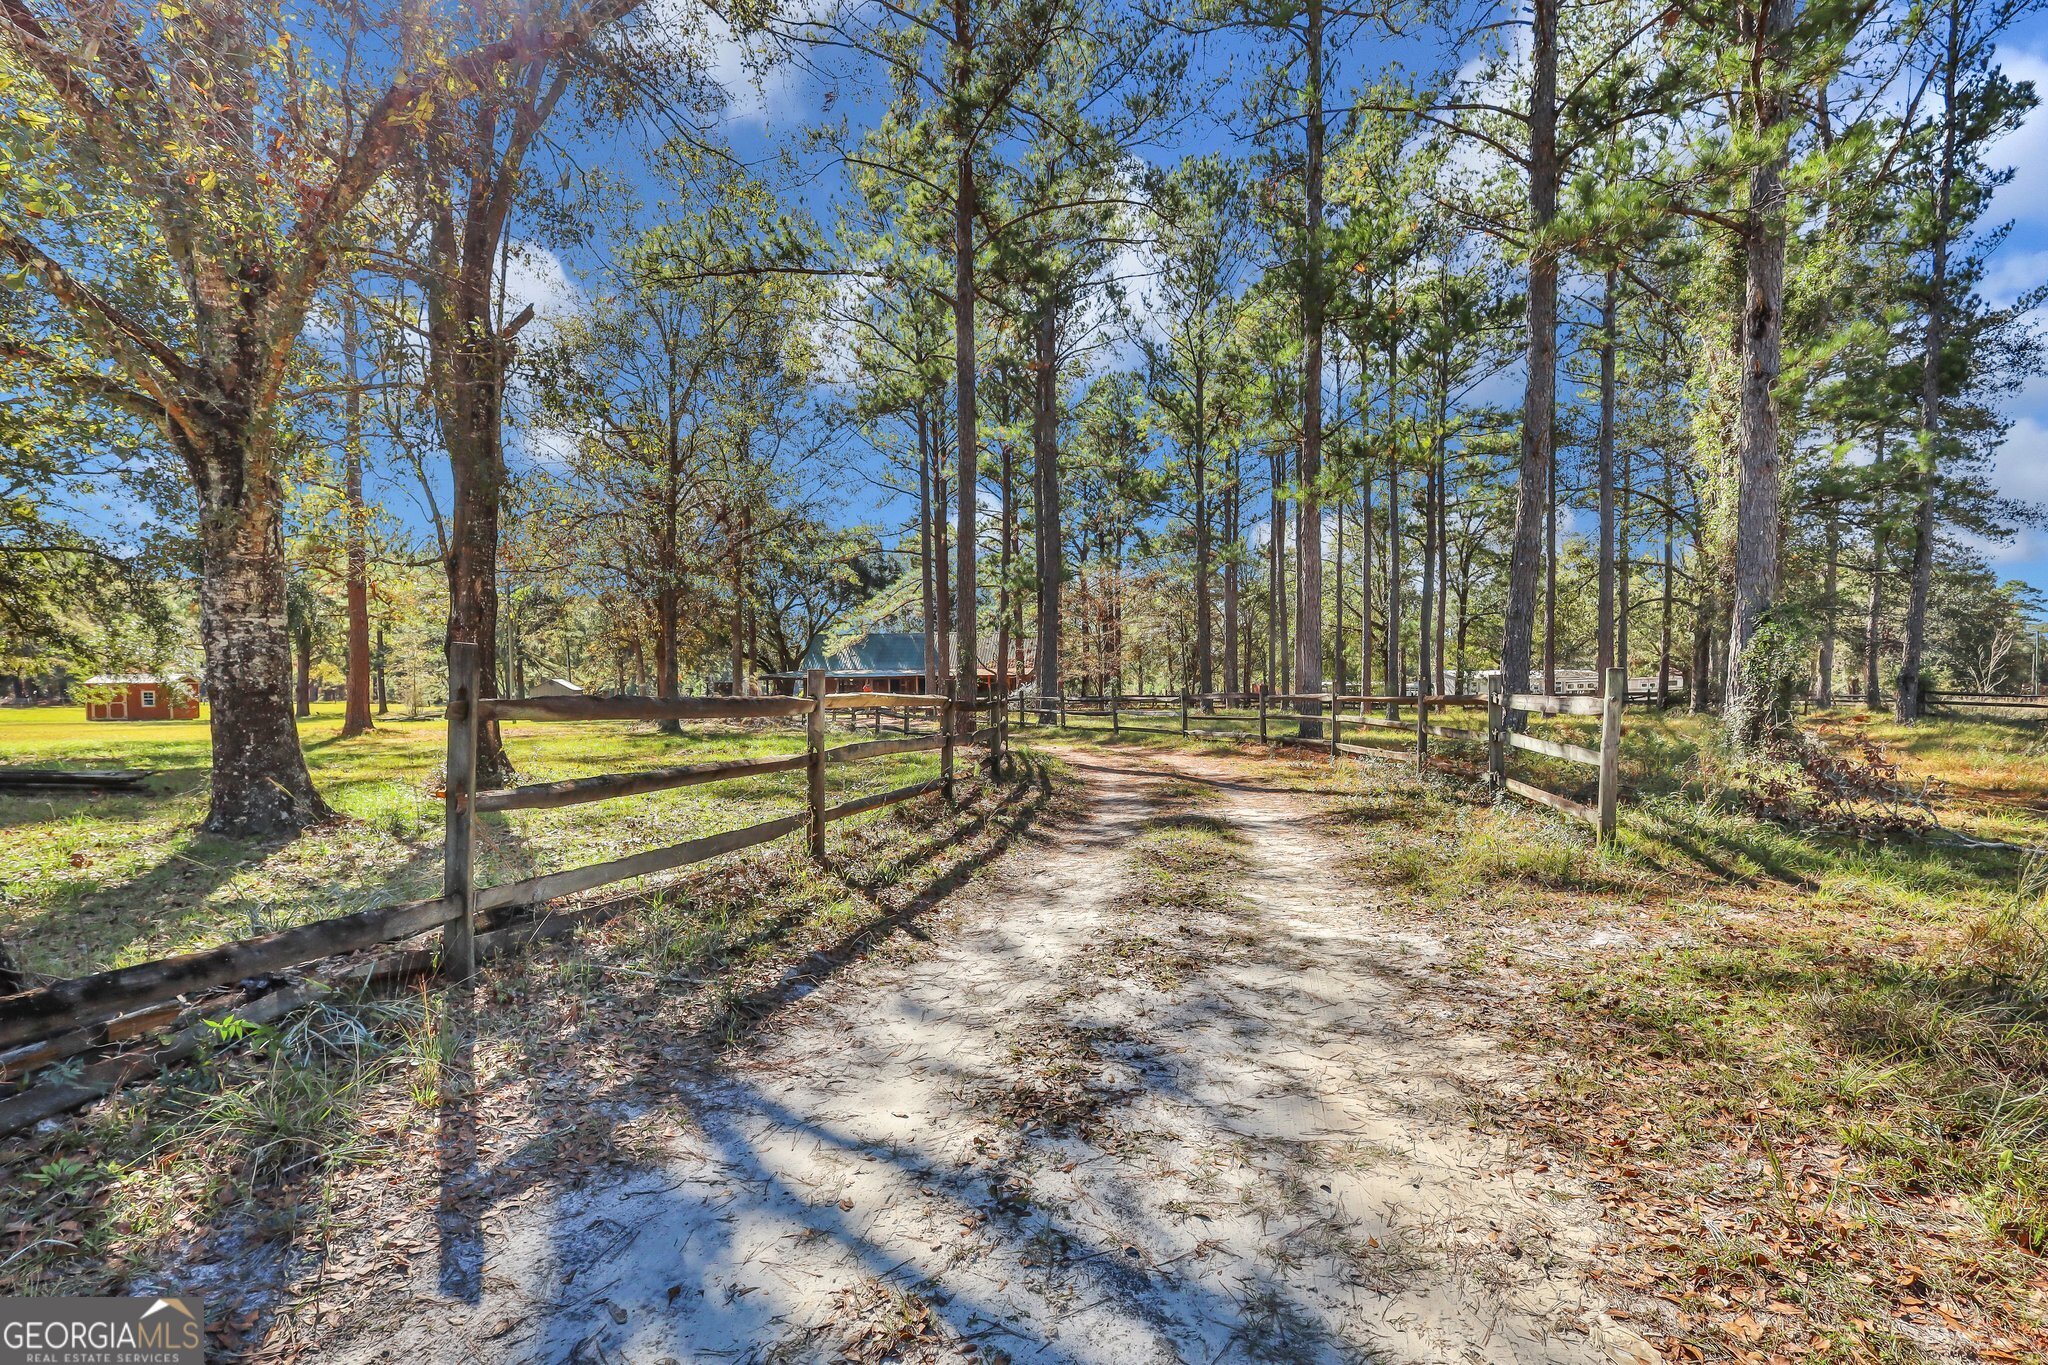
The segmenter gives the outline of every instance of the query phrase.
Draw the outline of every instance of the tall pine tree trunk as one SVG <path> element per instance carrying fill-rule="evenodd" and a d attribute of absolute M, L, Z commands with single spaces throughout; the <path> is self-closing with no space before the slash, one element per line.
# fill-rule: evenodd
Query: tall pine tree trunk
<path fill-rule="evenodd" d="M 1615 301 L 1616 269 L 1610 264 L 1604 276 L 1601 310 L 1601 334 L 1598 349 L 1599 377 L 1599 409 L 1596 448 L 1598 491 L 1598 604 L 1596 672 L 1601 679 L 1616 660 L 1615 491 Z"/>
<path fill-rule="evenodd" d="M 955 663 L 957 696 L 970 702 L 978 696 L 978 612 L 976 504 L 979 482 L 975 309 L 976 269 L 974 233 L 977 194 L 970 127 L 973 34 L 971 0 L 953 0 L 953 78 L 955 157 L 953 243 L 957 478 Z M 975 723 L 971 711 L 959 712 L 961 732 L 970 733 Z"/>
<path fill-rule="evenodd" d="M 1205 375 L 1198 370 L 1195 377 L 1194 448 L 1191 453 L 1193 468 L 1195 637 L 1194 688 L 1205 697 L 1214 690 L 1214 614 L 1211 590 L 1212 565 L 1211 496 L 1209 481 Z"/>
<path fill-rule="evenodd" d="M 1920 429 L 1913 486 L 1915 494 L 1914 544 L 1900 673 L 1895 698 L 1895 719 L 1905 724 L 1917 720 L 1924 710 L 1923 658 L 1928 601 L 1931 589 L 1942 428 L 1942 359 L 1947 341 L 1951 202 L 1957 155 L 1957 77 L 1962 58 L 1960 49 L 1962 17 L 1956 3 L 1946 8 L 1946 38 L 1943 63 L 1943 135 L 1933 218 L 1920 395 Z"/>
<path fill-rule="evenodd" d="M 1400 471 L 1398 453 L 1390 450 L 1388 477 L 1387 539 L 1385 560 L 1386 582 L 1386 617 L 1385 626 L 1386 680 L 1389 696 L 1398 697 L 1403 694 L 1402 659 L 1402 601 Z M 1397 716 L 1397 706 L 1390 702 L 1386 711 L 1387 719 Z M 1393 374 L 1390 353 L 1390 379 Z"/>
<path fill-rule="evenodd" d="M 1240 623 L 1240 557 L 1238 552 L 1242 533 L 1240 523 L 1241 492 L 1237 456 L 1233 454 L 1226 475 L 1227 481 L 1223 494 L 1223 537 L 1227 556 L 1223 569 L 1224 691 L 1234 696 L 1246 690 L 1242 685 Z"/>
<path fill-rule="evenodd" d="M 1372 696 L 1375 667 L 1375 638 L 1373 613 L 1374 585 L 1374 543 L 1376 535 L 1373 493 L 1373 473 L 1368 463 L 1361 475 L 1361 523 L 1363 530 L 1361 537 L 1360 560 L 1362 595 L 1361 628 L 1361 668 L 1360 695 Z"/>
<path fill-rule="evenodd" d="M 1866 609 L 1864 652 L 1864 697 L 1867 707 L 1875 708 L 1881 703 L 1881 654 L 1883 623 L 1883 582 L 1888 544 L 1887 528 L 1881 503 L 1875 510 L 1875 523 L 1872 533 L 1872 555 Z"/>
<path fill-rule="evenodd" d="M 1673 650 L 1675 553 L 1674 548 L 1676 506 L 1671 453 L 1666 449 L 1661 452 L 1663 497 L 1660 626 L 1658 684 L 1660 713 L 1670 705 Z"/>
<path fill-rule="evenodd" d="M 1503 631 L 1501 666 L 1509 691 L 1526 690 L 1532 653 L 1538 577 L 1541 560 L 1545 498 L 1551 479 L 1556 364 L 1557 256 L 1547 236 L 1555 216 L 1560 170 L 1556 140 L 1557 58 L 1559 0 L 1532 0 L 1528 170 L 1531 243 L 1527 305 L 1526 377 L 1522 417 L 1521 454 Z"/>
<path fill-rule="evenodd" d="M 1307 266 L 1304 288 L 1303 416 L 1299 466 L 1300 522 L 1297 538 L 1297 577 L 1293 691 L 1302 695 L 1322 691 L 1323 655 L 1322 624 L 1323 599 L 1320 497 L 1322 445 L 1322 393 L 1325 325 L 1323 215 L 1324 144 L 1323 77 L 1324 10 L 1322 0 L 1306 0 L 1307 81 L 1304 96 L 1306 114 L 1305 213 L 1304 231 Z M 1321 722 L 1303 720 L 1299 734 L 1310 739 L 1321 735 Z M 1302 703 L 1304 715 L 1320 715 L 1320 705 Z"/>
<path fill-rule="evenodd" d="M 1436 485 L 1435 471 L 1437 452 L 1432 449 L 1430 466 L 1425 472 L 1423 519 L 1423 544 L 1420 562 L 1420 580 L 1417 607 L 1418 641 L 1418 695 L 1426 696 L 1435 693 L 1431 680 L 1433 669 L 1432 630 L 1435 605 L 1433 596 L 1436 555 L 1436 521 L 1435 517 Z"/>
<path fill-rule="evenodd" d="M 1838 584 L 1840 539 L 1840 508 L 1838 502 L 1829 501 L 1826 520 L 1822 602 L 1823 626 L 1819 650 L 1816 702 L 1823 707 L 1832 707 L 1834 700 L 1834 677 L 1836 669 L 1836 641 L 1838 632 L 1839 602 Z"/>
<path fill-rule="evenodd" d="M 295 708 L 295 718 L 309 718 L 312 713 L 311 659 L 313 646 L 313 632 L 310 624 L 302 624 L 294 631 L 294 645 L 296 657 Z"/>
<path fill-rule="evenodd" d="M 1344 531 L 1343 498 L 1340 492 L 1331 505 L 1335 522 L 1331 579 L 1335 586 L 1332 602 L 1332 691 L 1338 693 L 1344 693 L 1347 674 L 1344 644 L 1344 599 L 1345 593 L 1344 570 Z"/>
<path fill-rule="evenodd" d="M 1780 429 L 1774 391 L 1781 367 L 1786 233 L 1783 151 L 1772 151 L 1750 170 L 1743 241 L 1747 283 L 1741 320 L 1742 360 L 1736 429 L 1737 493 L 1732 595 L 1726 663 L 1725 712 L 1731 741 L 1738 751 L 1755 747 L 1775 723 L 1777 679 L 1745 665 L 1748 647 L 1774 604 L 1780 576 Z M 1777 52 L 1795 18 L 1796 0 L 1763 0 L 1754 46 L 1760 83 L 1749 92 L 1754 136 L 1772 137 L 1788 113 L 1789 103 L 1774 82 L 1784 56 Z"/>
<path fill-rule="evenodd" d="M 1061 634 L 1063 617 L 1062 576 L 1061 491 L 1056 443 L 1057 393 L 1057 318 L 1051 302 L 1045 302 L 1035 325 L 1033 435 L 1036 571 L 1038 603 L 1036 668 L 1041 696 L 1062 693 Z"/>
<path fill-rule="evenodd" d="M 1000 440 L 999 489 L 1000 498 L 996 617 L 996 643 L 991 688 L 993 696 L 999 699 L 1007 695 L 1010 681 L 1011 603 L 1011 573 L 1014 518 L 1013 507 L 1013 441 Z"/>
<path fill-rule="evenodd" d="M 932 533 L 934 544 L 933 558 L 937 619 L 936 636 L 938 671 L 941 678 L 953 677 L 952 662 L 953 595 L 951 585 L 951 557 L 948 536 L 949 522 L 946 511 L 948 500 L 948 461 L 945 448 L 940 438 L 940 423 L 934 420 L 932 456 L 933 506 Z"/>
<path fill-rule="evenodd" d="M 919 524 L 924 686 L 928 696 L 943 692 L 935 635 L 940 627 L 938 618 L 932 520 L 933 506 L 933 460 L 927 415 L 921 399 L 916 410 L 919 468 Z"/>

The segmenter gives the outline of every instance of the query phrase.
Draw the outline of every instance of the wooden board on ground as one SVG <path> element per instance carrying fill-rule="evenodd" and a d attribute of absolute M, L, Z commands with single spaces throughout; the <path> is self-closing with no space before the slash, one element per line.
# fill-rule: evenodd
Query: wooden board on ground
<path fill-rule="evenodd" d="M 0 792 L 44 790 L 134 790 L 153 773 L 149 770 L 129 768 L 85 769 L 64 769 L 0 767 Z"/>

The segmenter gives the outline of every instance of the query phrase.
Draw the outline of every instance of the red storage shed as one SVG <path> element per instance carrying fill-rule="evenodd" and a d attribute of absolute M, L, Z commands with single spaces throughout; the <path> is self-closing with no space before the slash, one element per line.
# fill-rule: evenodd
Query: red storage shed
<path fill-rule="evenodd" d="M 98 675 L 85 680 L 88 690 L 86 708 L 88 720 L 192 720 L 199 716 L 198 690 L 190 679 L 182 675 Z"/>

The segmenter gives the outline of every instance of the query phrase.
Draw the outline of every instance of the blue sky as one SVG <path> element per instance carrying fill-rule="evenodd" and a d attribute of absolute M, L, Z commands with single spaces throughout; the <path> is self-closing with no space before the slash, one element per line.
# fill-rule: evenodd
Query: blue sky
<path fill-rule="evenodd" d="M 749 70 L 738 45 L 728 41 L 712 44 L 714 74 L 731 94 L 724 134 L 737 154 L 770 174 L 777 159 L 817 115 L 825 85 L 822 76 L 787 64 L 761 73 Z M 2003 303 L 2048 278 L 2048 107 L 2043 107 L 1999 148 L 1997 159 L 2017 168 L 2013 181 L 1999 192 L 1995 216 L 2012 219 L 2012 233 L 1994 260 L 1985 290 L 1993 303 Z M 1998 463 L 1996 480 L 2007 495 L 2048 504 L 2048 378 L 2037 380 L 2007 405 L 2014 424 Z M 1419 70 L 1446 60 L 1430 33 L 1399 44 L 1353 42 L 1340 50 L 1339 90 L 1375 77 L 1382 62 L 1397 61 Z M 1979 547 L 2002 575 L 2027 581 L 2048 596 L 2048 529 L 2024 529 L 2012 542 Z M 2035 15 L 2013 33 L 2001 52 L 2009 75 L 2031 81 L 2048 98 L 2048 15 Z M 512 292 L 558 308 L 573 298 L 573 284 L 559 262 L 535 252 L 513 270 Z M 789 189 L 823 214 L 842 179 L 837 168 L 821 157 L 810 161 Z M 1207 74 L 1236 82 L 1254 78 L 1263 59 L 1246 45 L 1211 47 L 1202 60 Z M 1212 120 L 1192 129 L 1175 150 L 1243 150 L 1227 123 Z M 845 507 L 849 519 L 901 514 L 877 491 L 866 504 Z M 858 113 L 860 103 L 849 104 L 842 81 L 837 114 Z M 1236 97 L 1227 91 L 1217 99 L 1220 112 L 1234 111 Z M 622 132 L 615 150 L 630 156 L 634 135 Z"/>

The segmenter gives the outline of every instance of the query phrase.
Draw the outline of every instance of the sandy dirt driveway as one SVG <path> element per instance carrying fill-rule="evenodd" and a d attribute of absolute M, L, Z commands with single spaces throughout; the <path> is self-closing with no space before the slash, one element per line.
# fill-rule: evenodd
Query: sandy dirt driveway
<path fill-rule="evenodd" d="M 321 1354 L 359 1360 L 1653 1361 L 1658 1357 L 1580 1279 L 1587 1251 L 1603 1234 L 1593 1202 L 1516 1163 L 1506 1146 L 1473 1131 L 1474 1102 L 1513 1094 L 1517 1064 L 1453 1017 L 1434 942 L 1380 912 L 1310 819 L 1322 798 L 1276 793 L 1257 780 L 1273 761 L 1072 745 L 1059 753 L 1086 791 L 1085 814 L 963 891 L 931 925 L 932 944 L 907 960 L 872 959 L 828 980 L 753 1047 L 674 1090 L 687 1130 L 661 1165 L 502 1209 L 482 1247 L 476 1293 L 450 1299 L 423 1267 L 411 1295 Z M 1226 896 L 1204 895 L 1193 908 L 1139 887 L 1138 853 L 1149 833 L 1192 808 L 1241 850 Z"/>

